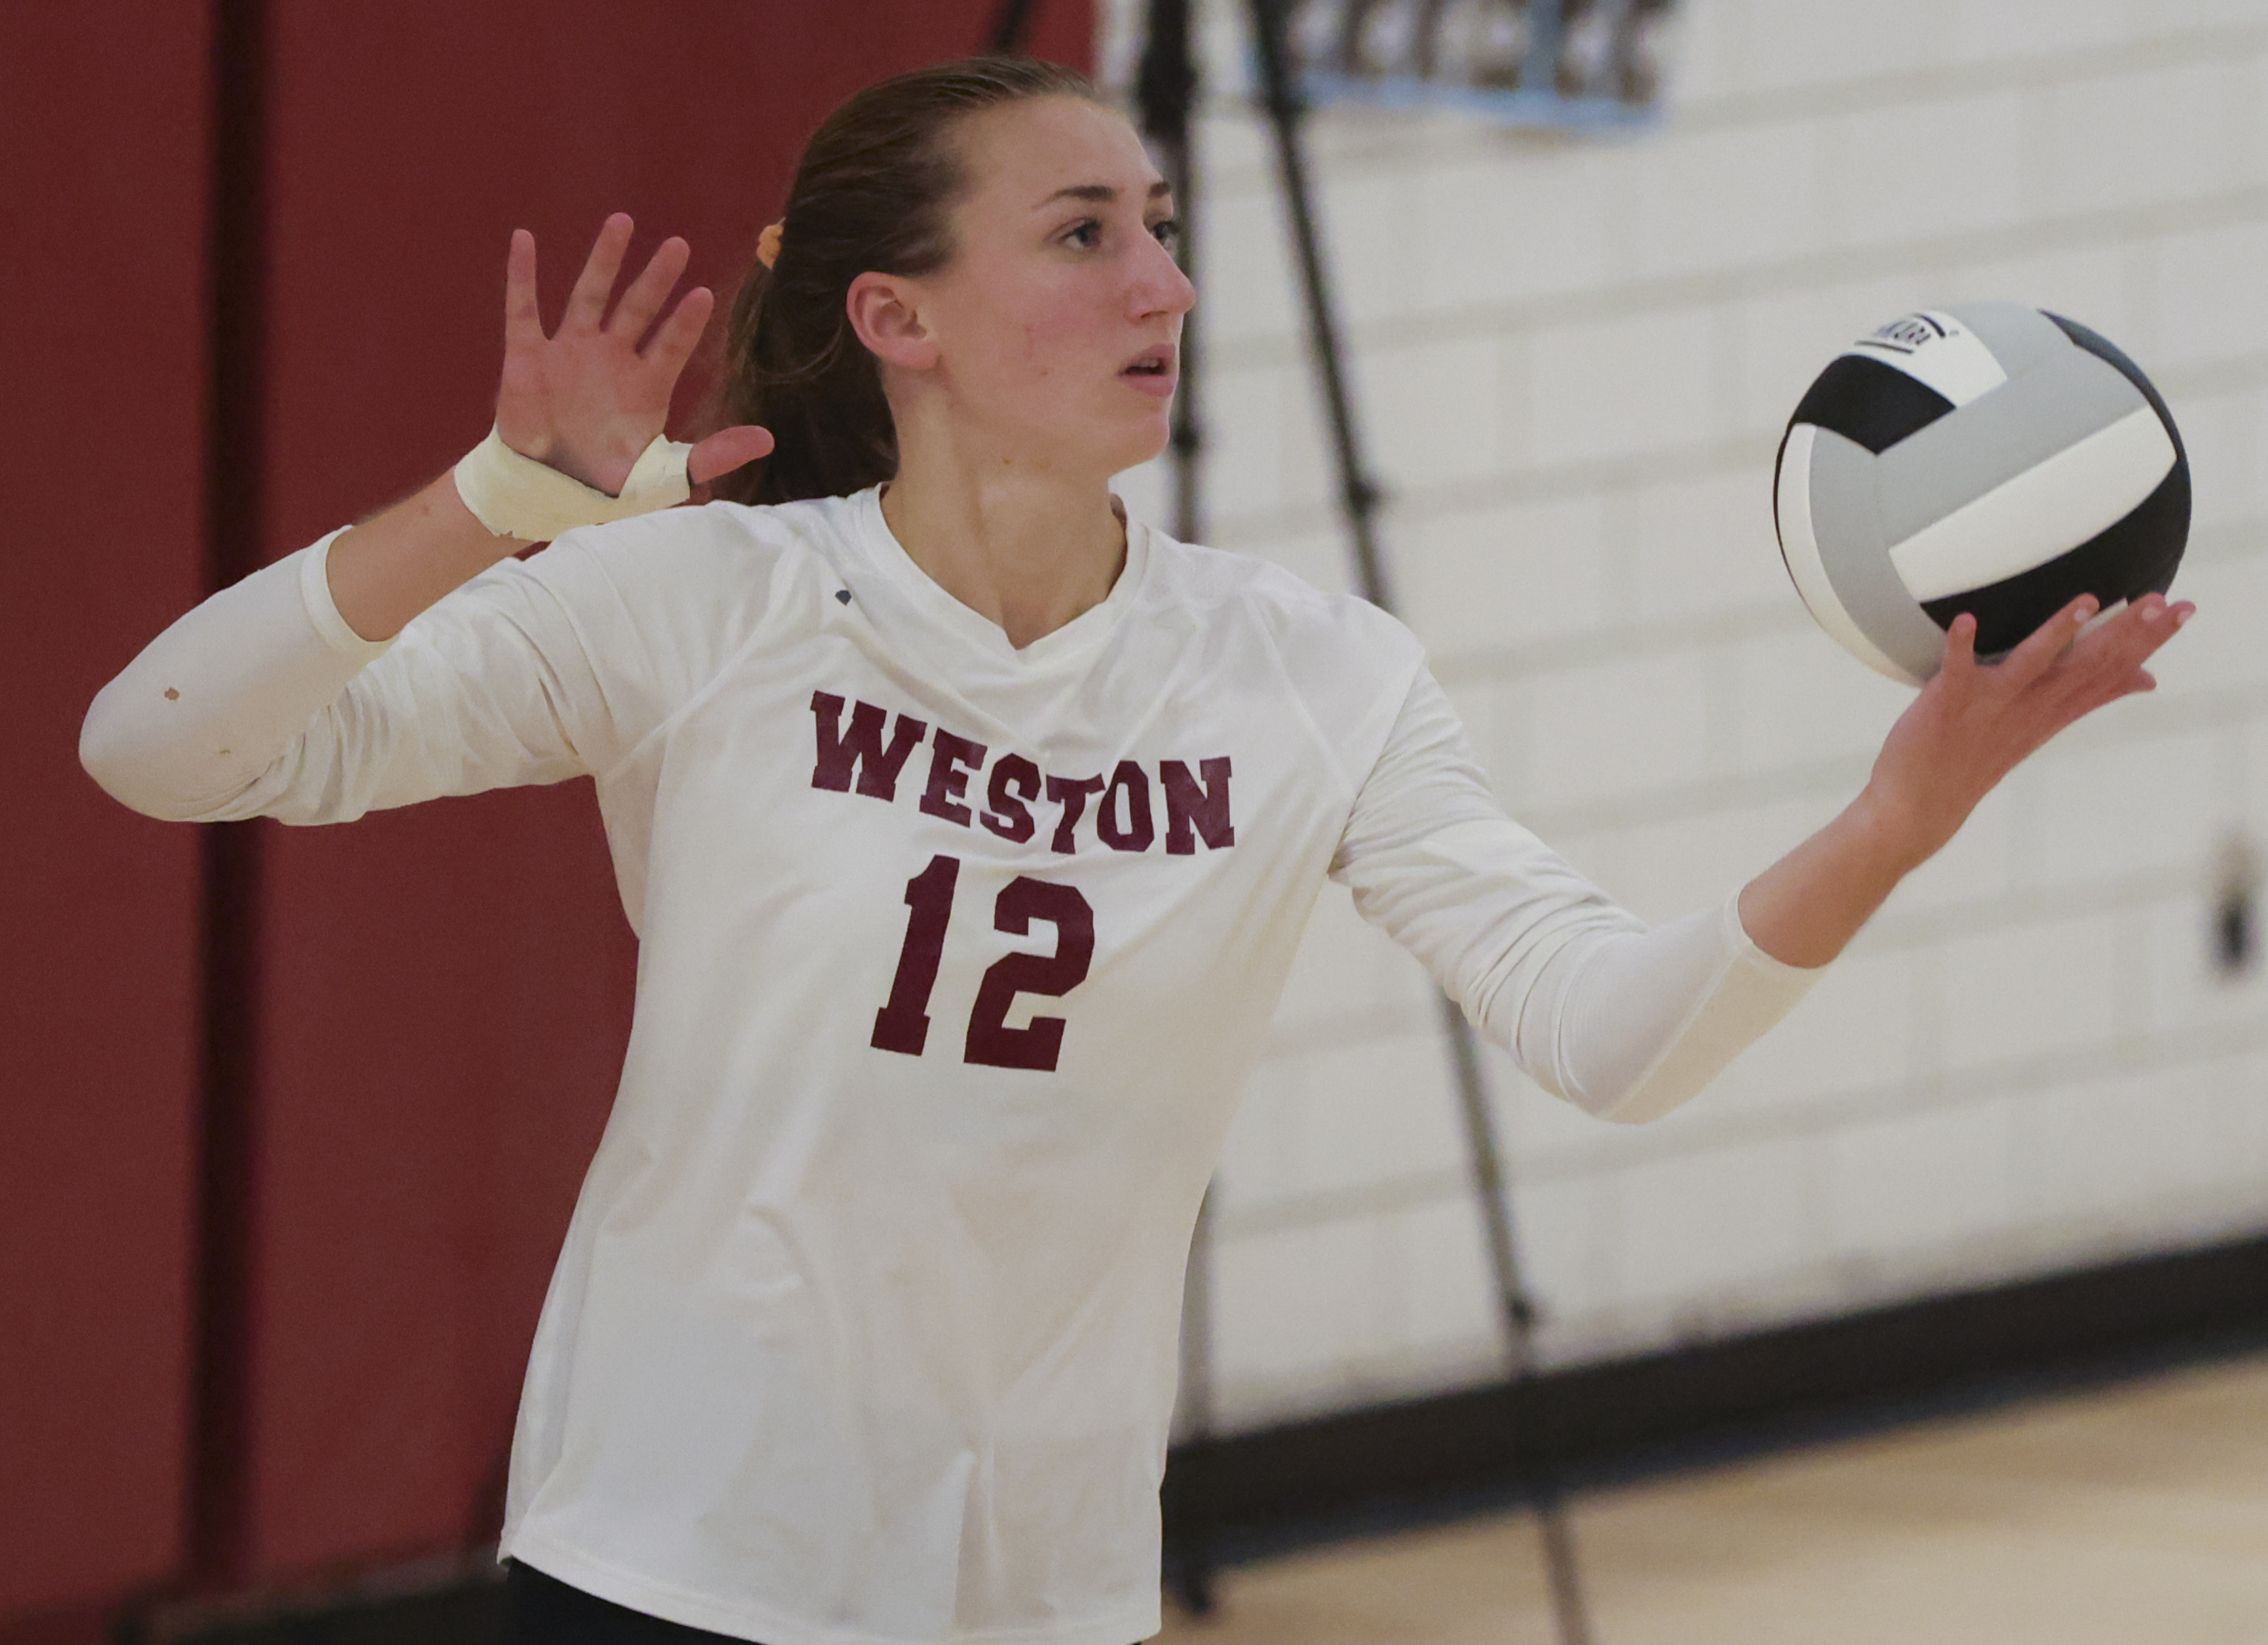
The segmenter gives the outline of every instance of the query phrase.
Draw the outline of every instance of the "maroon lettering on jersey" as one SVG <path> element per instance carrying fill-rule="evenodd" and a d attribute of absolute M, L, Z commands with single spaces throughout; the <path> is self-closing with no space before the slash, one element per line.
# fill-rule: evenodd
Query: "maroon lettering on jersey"
<path fill-rule="evenodd" d="M 1097 814 L 1096 830 L 1103 843 L 1116 851 L 1132 852 L 1146 852 L 1155 838 L 1148 776 L 1141 766 L 1130 759 L 1117 763 Z"/>
<path fill-rule="evenodd" d="M 887 800 L 895 800 L 896 780 L 911 751 L 927 736 L 927 724 L 901 713 L 897 717 L 887 750 L 881 740 L 887 711 L 861 701 L 853 707 L 847 734 L 842 729 L 843 697 L 815 690 L 810 704 L 815 719 L 816 759 L 811 786 L 838 792 L 850 792 L 855 770 L 857 793 Z"/>
<path fill-rule="evenodd" d="M 1035 1014 L 1024 1029 L 1008 1028 L 1005 1019 L 1019 993 L 1062 998 L 1086 979 L 1094 955 L 1095 941 L 1093 909 L 1075 887 L 1018 876 L 996 898 L 995 928 L 1009 935 L 1027 936 L 1035 919 L 1051 923 L 1057 931 L 1055 954 L 1012 953 L 994 963 L 983 975 L 968 1026 L 963 1059 L 969 1064 L 1049 1072 L 1057 1069 L 1066 1024 L 1063 1017 Z"/>
<path fill-rule="evenodd" d="M 1013 753 L 1003 756 L 994 765 L 989 785 L 987 808 L 981 819 L 985 828 L 1005 839 L 1020 844 L 1032 839 L 1037 828 L 1027 805 L 1040 798 L 1042 790 L 1042 773 L 1031 761 Z"/>
<path fill-rule="evenodd" d="M 1047 799 L 1063 806 L 1059 820 L 1051 840 L 1051 849 L 1059 853 L 1071 853 L 1075 850 L 1074 830 L 1084 812 L 1087 798 L 1104 790 L 1105 779 L 1101 777 L 1074 779 L 1049 775 L 1045 780 Z"/>
<path fill-rule="evenodd" d="M 1167 806 L 1167 851 L 1173 854 L 1194 854 L 1197 837 L 1201 837 L 1209 850 L 1234 845 L 1235 838 L 1230 800 L 1231 759 L 1225 757 L 1201 760 L 1202 786 L 1183 761 L 1160 761 L 1160 776 Z"/>
<path fill-rule="evenodd" d="M 939 727 L 932 736 L 932 756 L 926 785 L 920 804 L 920 810 L 968 828 L 972 822 L 972 810 L 963 800 L 969 777 L 984 763 L 987 748 Z"/>

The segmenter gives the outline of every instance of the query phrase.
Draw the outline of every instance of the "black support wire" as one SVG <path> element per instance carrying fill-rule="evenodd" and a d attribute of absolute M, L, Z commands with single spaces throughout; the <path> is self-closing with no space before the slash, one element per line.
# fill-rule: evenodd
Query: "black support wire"
<path fill-rule="evenodd" d="M 1493 1118 L 1472 1030 L 1460 1006 L 1444 997 L 1441 1017 L 1465 1124 L 1474 1191 L 1481 1213 L 1509 1363 L 1512 1452 L 1541 1531 L 1547 1577 L 1561 1645 L 1588 1645 L 1590 1633 L 1561 1481 L 1532 1419 L 1535 1311 L 1521 1272 Z M 1327 404 L 1341 496 L 1361 593 L 1381 609 L 1394 609 L 1373 525 L 1380 492 L 1365 470 L 1342 362 L 1343 355 L 1314 221 L 1300 134 L 1305 105 L 1291 83 L 1285 36 L 1285 0 L 1250 0 L 1252 33 L 1262 75 L 1263 102 L 1274 137 L 1280 186 L 1294 240 L 1307 314 L 1309 351 Z M 1538 0 L 1531 15 L 1550 63 L 1557 64 L 1559 17 L 1557 0 Z M 1529 71 L 1535 71 L 1538 51 L 1530 51 Z"/>

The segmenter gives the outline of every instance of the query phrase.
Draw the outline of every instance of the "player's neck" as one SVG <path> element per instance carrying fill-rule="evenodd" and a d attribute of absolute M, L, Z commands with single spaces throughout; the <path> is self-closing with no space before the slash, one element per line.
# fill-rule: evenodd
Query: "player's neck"
<path fill-rule="evenodd" d="M 1063 626 L 1106 599 L 1125 561 L 1125 528 L 1103 476 L 1071 476 L 1007 460 L 958 460 L 926 453 L 917 444 L 902 450 L 899 473 L 885 491 L 881 510 L 894 535 L 919 568 L 955 599 L 1000 627 L 1018 650 Z"/>

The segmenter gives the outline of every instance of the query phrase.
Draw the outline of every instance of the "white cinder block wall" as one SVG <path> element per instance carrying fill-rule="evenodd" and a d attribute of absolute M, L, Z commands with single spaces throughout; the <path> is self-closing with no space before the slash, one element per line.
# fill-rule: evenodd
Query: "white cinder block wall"
<path fill-rule="evenodd" d="M 2183 428 L 2194 468 L 2197 522 L 2178 587 L 2201 611 L 2161 665 L 2161 687 L 2068 733 L 2005 786 L 1944 855 L 1902 890 L 1800 1012 L 1685 1111 L 1646 1128 L 1590 1121 L 1491 1060 L 1547 1361 L 1564 1364 L 2268 1227 L 2268 981 L 2217 976 L 2207 941 L 2220 851 L 2231 836 L 2268 837 L 2268 0 L 1681 0 L 1663 125 L 1632 140 L 1515 136 L 1461 119 L 1325 111 L 1309 127 L 1323 214 L 1400 599 L 1511 809 L 1641 914 L 1667 918 L 1722 897 L 1855 793 L 1905 694 L 1844 655 L 1812 625 L 1780 569 L 1768 501 L 1775 443 L 1802 388 L 1843 343 L 1910 307 L 1992 297 L 2051 306 L 2103 331 L 2153 373 Z M 1223 1166 L 1214 1258 L 1219 1406 L 1231 1427 L 1489 1376 L 1498 1366 L 1492 1313 L 1429 982 L 1330 889 L 1325 895 Z M 1210 0 L 1202 244 L 1211 540 L 1344 587 L 1347 577 L 1263 129 L 1247 107 L 1242 5 Z M 1137 470 L 1122 488 L 1148 518 L 1168 520 L 1165 476 Z M 1108 39 L 1122 73 L 1134 5 L 1112 0 Z"/>

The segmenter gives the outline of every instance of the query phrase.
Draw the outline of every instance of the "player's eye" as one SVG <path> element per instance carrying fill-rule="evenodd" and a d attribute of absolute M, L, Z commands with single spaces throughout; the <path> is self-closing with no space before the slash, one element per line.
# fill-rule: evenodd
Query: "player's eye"
<path fill-rule="evenodd" d="M 1169 250 L 1176 250 L 1180 242 L 1182 227 L 1178 218 L 1167 218 L 1157 221 L 1150 225 L 1150 231 L 1161 245 Z"/>
<path fill-rule="evenodd" d="M 1101 244 L 1103 226 L 1098 219 L 1088 218 L 1075 225 L 1063 236 L 1065 240 L 1082 249 L 1094 249 Z"/>

